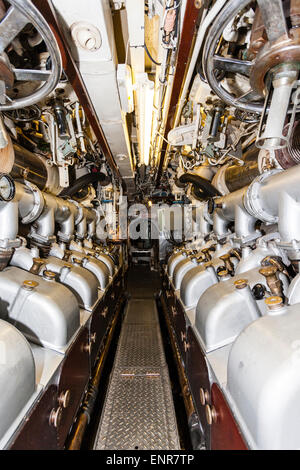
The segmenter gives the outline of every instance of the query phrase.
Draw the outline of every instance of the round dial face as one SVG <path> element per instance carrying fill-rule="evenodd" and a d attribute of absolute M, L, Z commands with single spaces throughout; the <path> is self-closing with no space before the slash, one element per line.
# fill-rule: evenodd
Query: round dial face
<path fill-rule="evenodd" d="M 0 200 L 5 201 L 7 202 L 12 200 L 14 198 L 15 194 L 15 186 L 14 182 L 11 177 L 5 174 L 0 174 Z"/>

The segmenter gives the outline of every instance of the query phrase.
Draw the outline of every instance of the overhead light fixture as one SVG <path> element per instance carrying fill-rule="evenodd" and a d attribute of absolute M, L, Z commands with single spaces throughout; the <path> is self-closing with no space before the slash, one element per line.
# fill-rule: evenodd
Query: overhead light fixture
<path fill-rule="evenodd" d="M 130 113 L 134 111 L 133 91 L 133 87 L 131 69 L 129 65 L 125 64 L 119 64 L 117 70 L 117 79 L 120 99 L 122 111 L 126 113 Z"/>
<path fill-rule="evenodd" d="M 151 135 L 152 123 L 153 104 L 154 94 L 154 83 L 147 78 L 141 83 L 140 96 L 139 122 L 140 126 L 140 143 L 141 163 L 149 166 L 150 152 Z"/>

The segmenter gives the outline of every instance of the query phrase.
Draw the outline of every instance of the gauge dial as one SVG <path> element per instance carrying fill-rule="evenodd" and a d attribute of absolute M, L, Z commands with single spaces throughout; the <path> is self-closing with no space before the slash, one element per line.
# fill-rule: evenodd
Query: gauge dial
<path fill-rule="evenodd" d="M 8 202 L 12 200 L 14 198 L 15 194 L 15 184 L 11 177 L 9 175 L 0 173 L 0 200 L 3 201 Z"/>

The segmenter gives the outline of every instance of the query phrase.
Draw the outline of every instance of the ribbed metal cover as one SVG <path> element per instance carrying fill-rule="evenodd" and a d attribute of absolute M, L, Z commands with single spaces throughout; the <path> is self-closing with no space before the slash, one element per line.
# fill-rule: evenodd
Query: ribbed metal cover
<path fill-rule="evenodd" d="M 121 333 L 108 391 L 95 444 L 95 449 L 115 450 L 120 449 L 126 450 L 137 449 L 173 450 L 180 449 L 178 433 L 169 376 L 163 348 L 155 302 L 150 299 L 145 300 L 133 299 L 129 303 Z"/>

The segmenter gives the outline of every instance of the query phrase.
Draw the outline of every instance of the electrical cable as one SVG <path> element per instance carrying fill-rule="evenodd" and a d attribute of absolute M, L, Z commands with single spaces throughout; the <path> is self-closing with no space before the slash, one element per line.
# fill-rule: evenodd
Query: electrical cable
<path fill-rule="evenodd" d="M 154 60 L 149 51 L 145 42 L 144 47 L 144 48 L 149 58 L 155 65 L 159 66 L 163 65 L 162 64 Z"/>

